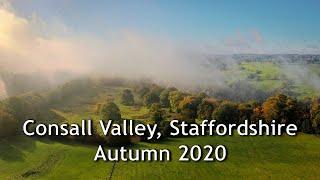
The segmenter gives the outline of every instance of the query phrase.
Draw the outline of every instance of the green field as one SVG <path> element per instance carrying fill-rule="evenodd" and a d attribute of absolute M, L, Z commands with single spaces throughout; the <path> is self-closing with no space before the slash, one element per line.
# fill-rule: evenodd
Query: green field
<path fill-rule="evenodd" d="M 236 78 L 241 79 L 245 79 L 249 81 L 253 86 L 264 91 L 273 91 L 278 90 L 282 88 L 289 90 L 295 94 L 299 98 L 310 97 L 319 95 L 318 87 L 315 86 L 316 82 L 310 81 L 316 77 L 319 79 L 320 75 L 320 64 L 313 64 L 303 65 L 303 70 L 298 77 L 295 73 L 294 68 L 299 72 L 299 65 L 293 64 L 280 65 L 276 63 L 272 62 L 243 62 L 233 69 L 233 71 L 239 71 L 241 76 Z M 288 69 L 294 69 L 289 71 Z"/>
<path fill-rule="evenodd" d="M 316 179 L 320 177 L 319 165 L 320 159 L 320 136 L 300 134 L 295 137 L 284 136 L 280 137 L 244 137 L 234 136 L 219 137 L 215 136 L 211 137 L 175 138 L 153 143 L 142 142 L 135 144 L 130 148 L 151 149 L 160 149 L 169 148 L 174 158 L 169 162 L 116 162 L 112 179 L 211 179 L 215 178 L 222 179 L 254 179 L 268 179 L 272 178 L 279 179 L 287 178 L 296 179 Z M 96 152 L 97 146 L 74 143 L 66 143 L 17 136 L 9 139 L 0 139 L 0 179 L 72 179 L 76 177 L 80 179 L 108 179 L 112 170 L 114 163 L 110 162 L 94 162 L 93 159 Z M 120 103 L 121 92 L 128 87 L 93 84 L 86 84 L 90 89 L 74 91 L 81 83 L 76 82 L 67 84 L 51 93 L 60 95 L 62 90 L 66 96 L 53 103 L 52 110 L 67 122 L 71 123 L 91 118 L 95 120 L 99 119 L 99 115 L 93 111 L 98 103 L 103 103 L 109 98 L 113 98 L 114 102 L 118 105 L 121 112 L 122 118 L 139 120 L 145 123 L 150 123 L 149 108 L 141 105 L 141 99 L 134 93 L 136 105 L 132 106 L 125 106 Z M 256 88 L 268 91 L 275 90 L 283 86 L 289 78 L 281 70 L 277 64 L 265 62 L 263 63 L 240 63 L 238 71 L 241 76 L 236 78 L 248 79 Z M 181 152 L 178 147 L 183 144 L 192 145 L 225 145 L 228 150 L 228 158 L 223 162 L 178 162 Z M 313 87 L 295 82 L 290 85 L 290 90 L 298 93 L 299 97 L 306 96 L 313 96 L 319 94 Z M 310 65 L 311 71 L 319 75 L 319 64 Z M 235 69 L 226 72 L 231 74 Z"/>
<path fill-rule="evenodd" d="M 139 143 L 132 148 L 156 148 L 158 149 L 167 148 L 171 150 L 173 159 L 169 162 L 120 162 L 116 163 L 113 175 L 113 179 L 205 179 L 216 178 L 221 179 L 230 178 L 234 179 L 243 178 L 252 178 L 265 179 L 274 178 L 278 179 L 282 178 L 305 179 L 303 178 L 316 179 L 320 176 L 319 166 L 320 152 L 320 141 L 319 137 L 309 135 L 301 134 L 296 137 L 215 137 L 178 138 L 156 143 Z M 78 144 L 63 144 L 58 142 L 48 141 L 42 141 L 24 137 L 17 137 L 9 140 L 1 140 L 0 147 L 0 179 L 41 179 L 45 178 L 52 179 L 71 179 L 77 177 L 80 179 L 105 179 L 109 177 L 113 164 L 112 162 L 94 162 L 93 158 L 96 152 L 96 146 L 86 146 Z M 181 153 L 178 148 L 180 144 L 195 145 L 195 144 L 202 145 L 208 144 L 215 145 L 222 144 L 226 146 L 228 150 L 228 158 L 223 162 L 179 162 L 178 159 Z"/>

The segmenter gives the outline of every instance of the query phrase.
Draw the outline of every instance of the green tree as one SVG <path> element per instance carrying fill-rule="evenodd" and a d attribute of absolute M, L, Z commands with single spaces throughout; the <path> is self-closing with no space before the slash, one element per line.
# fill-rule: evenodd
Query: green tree
<path fill-rule="evenodd" d="M 233 103 L 228 101 L 224 101 L 214 110 L 213 114 L 213 118 L 217 120 L 217 122 L 226 124 L 237 123 L 238 123 L 239 112 L 237 108 L 237 105 Z"/>
<path fill-rule="evenodd" d="M 198 119 L 203 120 L 211 120 L 212 118 L 212 114 L 214 110 L 218 105 L 218 102 L 216 100 L 208 99 L 203 99 L 201 103 L 199 104 L 198 109 L 198 113 L 197 111 L 198 117 Z"/>
<path fill-rule="evenodd" d="M 208 98 L 208 95 L 206 93 L 202 92 L 198 94 L 197 97 L 202 101 L 204 99 Z"/>
<path fill-rule="evenodd" d="M 179 90 L 175 87 L 170 87 L 168 88 L 169 92 L 173 91 L 177 91 Z"/>
<path fill-rule="evenodd" d="M 117 105 L 113 102 L 109 102 L 104 105 L 103 106 L 101 109 L 101 118 L 104 120 L 109 120 L 120 121 L 121 119 L 121 115 L 120 110 Z"/>
<path fill-rule="evenodd" d="M 164 117 L 164 111 L 162 109 L 160 104 L 159 103 L 155 103 L 151 105 L 149 112 L 152 122 L 153 120 L 155 124 L 159 124 L 164 120 L 163 115 Z"/>
<path fill-rule="evenodd" d="M 166 108 L 170 107 L 169 95 L 170 91 L 168 90 L 163 90 L 160 95 L 160 102 L 161 106 Z"/>
<path fill-rule="evenodd" d="M 148 93 L 144 96 L 143 101 L 144 105 L 149 106 L 154 103 L 159 103 L 160 98 L 159 97 L 155 92 L 150 92 Z"/>
<path fill-rule="evenodd" d="M 123 105 L 130 106 L 134 105 L 134 97 L 131 91 L 132 90 L 126 89 L 124 90 L 123 91 L 121 97 L 121 102 Z"/>
<path fill-rule="evenodd" d="M 103 106 L 101 110 L 101 116 L 103 120 L 111 120 L 115 121 L 113 123 L 117 124 L 121 126 L 122 126 L 123 121 L 122 120 L 120 110 L 117 105 L 113 102 L 109 102 L 104 105 Z M 126 145 L 130 143 L 130 136 L 120 135 L 122 136 L 115 136 L 110 133 L 104 137 L 104 138 L 106 142 L 109 146 L 121 146 Z M 113 129 L 113 127 L 110 128 Z"/>
<path fill-rule="evenodd" d="M 145 87 L 142 87 L 138 88 L 137 92 L 140 98 L 143 98 L 146 94 L 150 92 L 150 89 L 149 88 L 144 86 Z"/>
<path fill-rule="evenodd" d="M 171 109 L 175 112 L 178 112 L 179 110 L 179 105 L 180 101 L 182 101 L 185 95 L 182 92 L 178 91 L 173 91 L 169 93 L 169 100 Z"/>
<path fill-rule="evenodd" d="M 197 116 L 197 108 L 199 104 L 199 99 L 193 96 L 186 96 L 181 102 L 180 100 L 179 107 L 181 116 L 183 119 L 181 120 L 191 121 L 189 122 L 194 122 Z"/>
<path fill-rule="evenodd" d="M 161 92 L 166 89 L 162 87 L 155 84 L 152 84 L 150 88 L 150 92 L 151 91 L 159 96 L 160 96 Z"/>

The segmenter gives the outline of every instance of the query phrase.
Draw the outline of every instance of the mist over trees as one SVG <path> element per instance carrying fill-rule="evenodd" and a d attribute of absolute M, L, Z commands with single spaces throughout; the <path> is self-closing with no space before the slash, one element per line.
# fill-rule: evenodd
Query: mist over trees
<path fill-rule="evenodd" d="M 154 103 L 159 103 L 160 99 L 159 95 L 155 92 L 153 91 L 151 91 L 149 92 L 143 96 L 143 101 L 144 105 L 149 106 L 150 106 Z"/>
<path fill-rule="evenodd" d="M 275 93 L 273 92 L 269 92 L 261 90 L 258 89 L 252 86 L 251 84 L 244 80 L 242 80 L 231 84 L 226 87 L 219 87 L 211 89 L 209 88 L 206 90 L 210 96 L 223 100 L 228 100 L 238 102 L 254 101 L 261 102 L 271 95 Z"/>
<path fill-rule="evenodd" d="M 170 91 L 166 89 L 167 90 L 163 90 L 161 93 L 159 99 L 160 97 L 160 103 L 162 107 L 166 107 L 166 108 L 170 106 L 169 95 Z"/>
<path fill-rule="evenodd" d="M 65 120 L 62 114 L 54 110 L 63 107 L 64 112 L 76 113 L 81 112 L 87 112 L 94 108 L 94 115 L 106 120 L 112 119 L 121 124 L 122 118 L 127 118 L 125 113 L 121 114 L 119 106 L 133 109 L 143 107 L 148 113 L 132 117 L 148 117 L 155 124 L 159 124 L 159 129 L 164 132 L 168 131 L 168 120 L 175 117 L 181 121 L 198 122 L 204 119 L 216 119 L 221 123 L 240 123 L 247 119 L 254 123 L 261 119 L 268 123 L 275 119 L 279 123 L 294 123 L 298 125 L 300 131 L 310 133 L 320 133 L 320 98 L 306 99 L 296 99 L 299 92 L 292 90 L 296 84 L 302 82 L 310 86 L 316 91 L 320 91 L 320 84 L 319 71 L 311 71 L 306 65 L 319 65 L 320 61 L 320 55 L 306 54 L 237 54 L 215 55 L 207 49 L 203 52 L 201 47 L 194 45 L 181 45 L 159 38 L 146 37 L 142 34 L 132 32 L 120 33 L 113 37 L 89 37 L 90 41 L 84 37 L 77 37 L 77 32 L 73 38 L 56 37 L 51 34 L 43 34 L 34 30 L 34 25 L 41 27 L 45 26 L 17 14 L 10 8 L 1 7 L 1 17 L 5 21 L 2 35 L 6 41 L 1 41 L 1 45 L 7 47 L 0 50 L 1 64 L 0 79 L 3 85 L 1 92 L 5 92 L 6 98 L 1 102 L 0 113 L 0 137 L 15 135 L 21 133 L 21 125 L 27 119 L 37 119 L 43 123 L 59 123 Z M 280 75 L 268 74 L 270 80 L 280 80 L 285 81 L 282 85 L 272 90 L 266 90 L 256 87 L 251 81 L 257 82 L 262 80 L 261 76 L 262 70 L 255 70 L 238 79 L 243 71 L 244 67 L 238 67 L 243 62 L 252 62 L 256 63 L 269 62 L 285 73 Z M 104 92 L 116 90 L 115 86 L 122 89 L 120 100 Z M 108 137 L 107 142 L 112 143 L 122 140 Z M 126 136 L 122 142 L 129 141 Z M 146 76 L 151 78 L 143 81 Z M 179 88 L 169 88 L 174 85 Z"/>
<path fill-rule="evenodd" d="M 132 90 L 126 89 L 124 90 L 123 91 L 121 97 L 121 102 L 123 105 L 130 106 L 134 105 L 134 97 L 131 91 Z"/>
<path fill-rule="evenodd" d="M 168 120 L 177 119 L 181 121 L 196 122 L 206 119 L 210 120 L 215 119 L 220 123 L 240 123 L 245 120 L 249 120 L 254 123 L 261 119 L 268 123 L 273 119 L 280 123 L 293 123 L 297 125 L 300 131 L 308 133 L 319 133 L 320 125 L 320 102 L 318 98 L 299 100 L 293 97 L 278 93 L 271 95 L 263 101 L 254 101 L 254 100 L 242 102 L 217 98 L 206 93 L 198 93 L 186 92 L 175 88 L 165 87 L 151 83 L 128 82 L 121 80 L 89 79 L 71 81 L 61 86 L 55 90 L 44 93 L 29 93 L 18 96 L 11 97 L 3 101 L 1 105 L 0 116 L 1 127 L 7 127 L 1 130 L 1 137 L 19 134 L 21 131 L 21 124 L 27 119 L 38 119 L 43 123 L 62 122 L 64 118 L 52 110 L 60 105 L 67 106 L 79 106 L 80 101 L 78 97 L 92 98 L 98 96 L 100 92 L 109 87 L 127 87 L 119 95 L 119 101 L 106 97 L 106 99 L 97 103 L 95 113 L 99 115 L 103 119 L 111 119 L 121 123 L 122 118 L 127 118 L 122 116 L 117 103 L 128 103 L 128 105 L 136 104 L 131 108 L 140 107 L 146 107 L 149 111 L 147 115 L 151 122 L 155 124 L 159 124 L 161 130 L 168 132 Z M 137 103 L 133 100 L 137 98 Z M 133 93 L 130 89 L 129 88 L 133 88 Z"/>

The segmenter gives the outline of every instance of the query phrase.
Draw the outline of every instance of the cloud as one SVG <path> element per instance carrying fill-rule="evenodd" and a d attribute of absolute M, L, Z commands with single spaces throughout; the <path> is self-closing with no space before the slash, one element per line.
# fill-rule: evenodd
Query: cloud
<path fill-rule="evenodd" d="M 202 66 L 202 62 L 205 61 L 205 57 L 199 53 L 197 48 L 180 44 L 174 42 L 167 38 L 160 37 L 154 38 L 134 31 L 126 30 L 115 33 L 97 37 L 91 35 L 90 37 L 74 33 L 67 26 L 60 22 L 56 21 L 57 27 L 44 21 L 39 17 L 34 15 L 29 19 L 17 16 L 12 9 L 7 6 L 0 6 L 0 64 L 3 68 L 13 72 L 37 72 L 45 74 L 60 72 L 69 72 L 77 74 L 95 73 L 100 74 L 137 78 L 147 77 L 166 83 L 187 85 L 196 84 L 204 84 L 209 81 L 218 83 L 221 82 L 222 75 L 217 71 L 206 71 L 206 68 Z M 56 31 L 68 33 L 68 36 L 60 36 Z M 57 29 L 55 32 L 51 29 Z"/>
<path fill-rule="evenodd" d="M 271 48 L 267 48 L 267 44 L 264 39 L 262 34 L 257 30 L 252 30 L 247 32 L 237 31 L 236 32 L 225 37 L 220 41 L 216 41 L 208 42 L 210 43 L 206 46 L 208 51 L 212 52 L 210 53 L 221 54 L 243 54 L 241 53 L 247 54 L 252 53 L 250 54 L 255 54 L 272 53 L 270 49 Z"/>
<path fill-rule="evenodd" d="M 81 52 L 81 47 L 71 40 L 62 39 L 58 37 L 43 37 L 34 30 L 37 26 L 31 21 L 27 19 L 16 16 L 12 11 L 5 7 L 0 7 L 0 59 L 1 65 L 4 65 L 8 69 L 18 72 L 25 71 L 25 72 L 36 71 L 45 71 L 50 72 L 58 70 L 65 70 L 76 69 L 81 70 L 81 61 L 76 61 L 76 59 L 80 60 L 84 58 L 79 54 L 74 52 Z M 39 28 L 42 25 L 37 24 Z"/>
<path fill-rule="evenodd" d="M 200 44 L 191 42 L 187 43 L 180 43 L 165 37 L 154 37 L 135 31 L 128 29 L 124 29 L 114 33 L 104 35 L 95 36 L 93 31 L 90 35 L 85 35 L 77 33 L 57 18 L 52 22 L 45 21 L 35 14 L 28 18 L 18 16 L 8 2 L 0 5 L 0 66 L 4 69 L 13 72 L 20 72 L 24 73 L 37 72 L 44 75 L 48 75 L 63 72 L 67 72 L 75 74 L 90 74 L 92 73 L 113 76 L 119 76 L 133 78 L 151 78 L 157 81 L 177 86 L 225 86 L 225 74 L 219 70 L 219 64 L 214 62 L 215 58 L 210 58 L 211 54 L 254 53 L 269 53 L 274 51 L 265 48 L 265 39 L 258 30 L 254 30 L 247 34 L 239 32 L 231 36 L 222 42 L 214 42 L 204 47 Z M 232 65 L 235 61 L 229 57 L 223 62 Z"/>

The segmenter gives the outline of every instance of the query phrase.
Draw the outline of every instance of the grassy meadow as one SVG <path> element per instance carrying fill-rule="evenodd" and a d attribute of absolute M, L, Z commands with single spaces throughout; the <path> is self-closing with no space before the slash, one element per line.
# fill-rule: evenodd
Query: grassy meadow
<path fill-rule="evenodd" d="M 300 74 L 300 76 L 304 76 L 304 78 L 299 77 L 294 70 L 288 70 L 292 67 L 299 70 L 299 66 L 294 64 L 286 64 L 285 68 L 278 64 L 273 62 L 243 62 L 238 65 L 240 66 L 235 67 L 240 73 L 242 77 L 241 78 L 249 81 L 255 88 L 260 89 L 264 91 L 272 91 L 283 88 L 288 89 L 297 97 L 302 99 L 306 97 L 318 96 L 320 92 L 316 90 L 312 81 L 312 76 L 320 76 L 320 64 L 311 64 L 305 65 L 306 70 L 302 73 L 308 72 L 310 74 Z M 305 78 L 309 76 L 307 75 L 311 76 L 309 78 Z"/>
<path fill-rule="evenodd" d="M 301 134 L 296 137 L 241 137 L 237 136 L 229 137 L 207 137 L 181 138 L 169 139 L 165 141 L 156 143 L 139 143 L 131 148 L 168 148 L 172 153 L 172 161 L 168 162 L 120 162 L 116 163 L 113 175 L 113 179 L 207 179 L 213 178 L 224 179 L 228 178 L 235 179 L 244 179 L 249 177 L 257 179 L 268 179 L 272 178 L 279 179 L 287 178 L 294 179 L 317 179 L 320 175 L 319 167 L 320 149 L 320 138 L 312 135 Z M 16 138 L 5 140 L 1 140 L 0 149 L 0 179 L 72 179 L 77 176 L 80 179 L 105 179 L 109 178 L 113 163 L 111 162 L 94 162 L 93 158 L 96 152 L 97 147 L 78 144 L 66 144 L 43 140 L 39 140 L 23 137 L 14 137 Z M 180 144 L 195 145 L 193 144 L 204 145 L 208 144 L 215 145 L 222 144 L 226 146 L 228 151 L 227 159 L 223 162 L 179 162 L 178 159 L 182 152 L 178 148 Z"/>
<path fill-rule="evenodd" d="M 282 136 L 278 137 L 247 137 L 231 136 L 221 137 L 213 136 L 178 138 L 173 138 L 153 143 L 139 142 L 129 148 L 152 149 L 168 148 L 172 153 L 172 161 L 168 162 L 117 162 L 111 179 L 240 179 L 285 179 L 316 179 L 320 177 L 319 165 L 320 159 L 320 140 L 319 136 L 304 134 L 302 133 L 295 137 Z M 94 162 L 93 159 L 98 146 L 75 143 L 68 143 L 43 139 L 17 136 L 7 139 L 0 139 L 0 179 L 72 179 L 76 177 L 80 179 L 108 179 L 114 164 L 110 162 Z M 87 91 L 80 91 L 67 96 L 56 102 L 51 110 L 63 118 L 66 123 L 78 122 L 84 119 L 89 119 L 99 120 L 99 115 L 93 111 L 97 103 L 104 103 L 108 98 L 112 98 L 119 107 L 122 117 L 126 119 L 134 119 L 150 123 L 148 107 L 139 105 L 131 106 L 125 106 L 120 103 L 120 96 L 122 91 L 128 87 L 121 86 L 97 86 L 90 87 Z M 257 88 L 267 91 L 275 90 L 285 85 L 290 78 L 281 69 L 279 65 L 269 62 L 258 62 L 254 63 L 242 62 L 237 68 L 241 75 L 240 79 L 246 79 Z M 178 147 L 183 144 L 190 145 L 225 145 L 228 151 L 227 159 L 223 162 L 178 162 L 181 152 Z M 299 99 L 305 96 L 309 97 L 320 94 L 310 86 L 302 82 L 290 84 L 291 90 L 297 93 Z M 73 84 L 69 83 L 52 92 L 54 95 L 72 88 Z M 309 65 L 310 71 L 319 75 L 320 64 Z M 141 103 L 138 95 L 134 94 L 136 103 Z M 234 69 L 225 73 L 232 74 Z"/>

